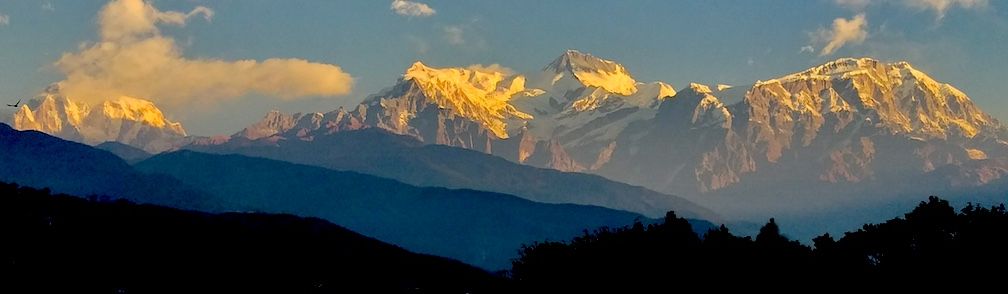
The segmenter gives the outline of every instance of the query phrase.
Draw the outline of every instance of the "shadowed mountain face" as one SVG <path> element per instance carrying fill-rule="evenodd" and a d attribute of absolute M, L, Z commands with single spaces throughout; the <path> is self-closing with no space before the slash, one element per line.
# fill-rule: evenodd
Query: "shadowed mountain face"
<path fill-rule="evenodd" d="M 109 141 L 94 146 L 95 148 L 107 151 L 112 153 L 131 164 L 144 160 L 152 156 L 153 155 L 141 149 L 125 144 L 114 141 Z"/>
<path fill-rule="evenodd" d="M 542 204 L 503 194 L 466 190 L 452 190 L 440 188 L 420 188 L 372 176 L 257 158 L 203 154 L 185 151 L 157 156 L 132 167 L 111 153 L 81 144 L 67 141 L 34 131 L 17 131 L 0 124 L 0 158 L 5 164 L 0 167 L 0 180 L 35 187 L 46 187 L 56 192 L 124 198 L 139 202 L 202 210 L 246 211 L 250 210 L 293 213 L 324 218 L 355 230 L 417 251 L 440 254 L 492 269 L 504 268 L 522 244 L 533 240 L 567 238 L 594 227 L 626 225 L 641 215 L 591 206 Z"/>
<path fill-rule="evenodd" d="M 48 188 L 55 192 L 79 195 L 100 195 L 128 199 L 132 201 L 194 209 L 216 209 L 221 207 L 207 195 L 191 188 L 168 176 L 144 174 L 135 170 L 121 159 L 109 152 L 79 143 L 67 141 L 37 131 L 17 131 L 4 124 L 0 124 L 0 176 L 0 181 L 17 183 L 21 185 L 42 188 Z"/>
<path fill-rule="evenodd" d="M 686 200 L 639 187 L 611 181 L 598 176 L 578 173 L 568 173 L 517 164 L 498 157 L 475 151 L 438 145 L 425 145 L 409 137 L 390 134 L 380 130 L 369 129 L 358 131 L 349 131 L 315 137 L 311 140 L 283 139 L 273 141 L 266 138 L 252 141 L 238 137 L 222 144 L 190 145 L 188 149 L 214 153 L 235 153 L 324 167 L 332 169 L 354 171 L 395 179 L 413 185 L 484 190 L 515 195 L 530 200 L 547 203 L 569 203 L 600 206 L 636 212 L 652 217 L 660 216 L 669 210 L 674 210 L 687 217 L 714 220 L 719 219 L 715 214 Z"/>
<path fill-rule="evenodd" d="M 477 268 L 448 259 L 411 253 L 398 247 L 369 238 L 319 219 L 254 213 L 208 214 L 147 205 L 137 205 L 122 201 L 98 202 L 63 195 L 51 196 L 47 192 L 0 183 L 0 226 L 8 242 L 0 252 L 4 262 L 0 266 L 7 275 L 0 291 L 7 293 L 33 292 L 50 293 L 300 293 L 344 293 L 351 292 L 408 293 L 504 293 L 505 281 Z"/>
<path fill-rule="evenodd" d="M 236 155 L 216 155 L 185 151 L 160 154 L 137 164 L 139 170 L 170 175 L 219 198 L 235 207 L 250 210 L 295 214 L 323 218 L 358 232 L 420 252 L 450 257 L 490 269 L 504 269 L 522 244 L 542 239 L 558 240 L 579 235 L 585 229 L 603 226 L 623 226 L 631 223 L 641 215 L 598 207 L 536 203 L 509 195 L 469 190 L 455 190 L 440 188 L 421 188 L 382 178 L 351 172 L 340 172 L 317 167 Z"/>

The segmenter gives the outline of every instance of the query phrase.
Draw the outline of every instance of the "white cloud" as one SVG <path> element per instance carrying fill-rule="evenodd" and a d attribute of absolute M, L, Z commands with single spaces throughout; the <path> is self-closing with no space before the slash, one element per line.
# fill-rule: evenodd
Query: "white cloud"
<path fill-rule="evenodd" d="M 47 1 L 42 4 L 41 8 L 46 11 L 55 11 L 55 7 L 54 7 L 53 3 Z"/>
<path fill-rule="evenodd" d="M 863 11 L 870 3 L 871 5 L 871 0 L 835 0 L 834 2 L 839 6 L 853 10 L 858 12 Z"/>
<path fill-rule="evenodd" d="M 464 29 L 460 26 L 445 26 L 443 30 L 444 32 L 444 36 L 450 44 L 457 45 L 461 45 L 465 43 L 464 33 Z"/>
<path fill-rule="evenodd" d="M 883 3 L 899 5 L 903 7 L 916 9 L 920 11 L 926 10 L 930 10 L 934 12 L 937 19 L 939 20 L 943 19 L 949 9 L 955 7 L 959 7 L 965 9 L 981 9 L 988 6 L 990 0 L 834 0 L 834 3 L 839 6 L 850 9 L 856 12 L 863 12 L 869 6 L 873 4 Z"/>
<path fill-rule="evenodd" d="M 66 76 L 58 85 L 61 93 L 79 100 L 94 102 L 103 101 L 110 97 L 129 96 L 147 99 L 169 106 L 188 105 L 191 101 L 212 103 L 254 93 L 290 100 L 307 96 L 332 96 L 346 94 L 351 90 L 353 78 L 336 65 L 310 62 L 305 60 L 273 58 L 261 61 L 251 60 L 190 59 L 183 56 L 182 51 L 173 38 L 161 34 L 157 25 L 184 26 L 191 17 L 200 16 L 208 20 L 213 16 L 213 10 L 200 6 L 187 13 L 172 11 L 160 11 L 148 2 L 141 0 L 115 0 L 104 6 L 98 16 L 100 42 L 82 44 L 77 52 L 64 53 L 54 66 Z"/>
<path fill-rule="evenodd" d="M 436 14 L 436 10 L 432 8 L 428 5 L 423 3 L 411 1 L 403 0 L 395 0 L 391 3 L 390 8 L 397 14 L 405 16 L 422 17 L 428 17 Z"/>
<path fill-rule="evenodd" d="M 9 25 L 9 16 L 5 14 L 1 13 L 0 14 L 0 26 L 4 26 Z"/>
<path fill-rule="evenodd" d="M 848 44 L 860 44 L 868 37 L 867 28 L 867 20 L 864 13 L 860 13 L 850 19 L 838 18 L 834 19 L 831 30 L 820 28 L 817 32 L 811 35 L 813 43 L 826 43 L 820 52 L 820 56 L 830 55 L 840 48 Z"/>
<path fill-rule="evenodd" d="M 814 47 L 810 45 L 806 45 L 806 46 L 801 47 L 799 53 L 814 53 L 815 51 Z"/>
<path fill-rule="evenodd" d="M 924 10 L 932 10 L 935 14 L 937 19 L 939 20 L 943 19 L 949 8 L 956 7 L 960 7 L 966 9 L 978 9 L 987 7 L 989 0 L 902 0 L 903 4 L 909 7 Z"/>
<path fill-rule="evenodd" d="M 468 66 L 467 69 L 481 72 L 492 73 L 499 73 L 504 76 L 509 76 L 514 74 L 516 72 L 512 69 L 495 63 L 495 64 L 486 65 L 478 64 L 473 64 Z"/>
<path fill-rule="evenodd" d="M 406 38 L 413 46 L 417 54 L 422 55 L 427 54 L 430 50 L 430 44 L 426 40 L 413 35 L 407 35 Z"/>
<path fill-rule="evenodd" d="M 141 0 L 119 0 L 108 3 L 99 13 L 99 19 L 100 33 L 103 40 L 120 40 L 124 38 L 141 38 L 160 34 L 156 24 L 167 24 L 179 26 L 184 26 L 190 17 L 201 15 L 208 21 L 212 19 L 214 12 L 209 8 L 202 6 L 198 6 L 188 13 L 173 11 L 160 11 L 147 1 Z"/>

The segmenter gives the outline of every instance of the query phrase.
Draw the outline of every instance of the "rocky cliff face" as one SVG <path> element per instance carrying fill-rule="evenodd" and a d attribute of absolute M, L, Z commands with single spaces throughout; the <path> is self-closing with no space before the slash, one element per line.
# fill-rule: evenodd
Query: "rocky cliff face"
<path fill-rule="evenodd" d="M 990 158 L 1004 158 L 1008 145 L 1003 140 L 1004 128 L 992 117 L 984 113 L 964 94 L 950 85 L 938 82 L 904 62 L 889 63 L 863 58 L 838 60 L 802 72 L 754 84 L 742 92 L 738 87 L 713 91 L 706 87 L 694 86 L 663 102 L 655 118 L 637 123 L 621 135 L 615 144 L 630 147 L 616 150 L 610 164 L 597 171 L 603 175 L 663 191 L 691 195 L 713 193 L 743 183 L 748 187 L 759 187 L 761 192 L 780 190 L 814 191 L 817 185 L 839 183 L 875 183 L 900 182 L 932 171 L 939 167 L 951 165 L 965 169 L 964 174 L 978 175 L 944 183 L 927 183 L 935 185 L 982 185 L 998 177 L 1004 165 Z M 720 101 L 739 101 L 729 105 Z"/>

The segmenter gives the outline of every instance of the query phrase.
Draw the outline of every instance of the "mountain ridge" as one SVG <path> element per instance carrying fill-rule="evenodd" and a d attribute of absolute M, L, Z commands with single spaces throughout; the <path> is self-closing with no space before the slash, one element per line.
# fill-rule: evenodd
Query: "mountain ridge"
<path fill-rule="evenodd" d="M 74 101 L 68 97 L 52 93 L 47 93 L 35 98 L 20 106 L 10 121 L 13 128 L 20 130 L 35 130 L 55 135 L 66 139 L 94 145 L 109 141 L 115 141 L 131 145 L 143 149 L 148 152 L 159 152 L 173 148 L 180 144 L 187 135 L 180 123 L 168 121 L 160 110 L 151 101 L 125 96 L 106 100 L 94 105 Z"/>
<path fill-rule="evenodd" d="M 1008 131 L 995 119 L 981 110 L 959 88 L 938 81 L 904 61 L 885 62 L 870 58 L 842 58 L 793 73 L 747 85 L 706 85 L 694 83 L 678 90 L 663 82 L 638 83 L 621 64 L 570 49 L 538 72 L 516 73 L 509 77 L 494 75 L 493 82 L 523 78 L 526 90 L 496 93 L 516 93 L 508 99 L 497 96 L 487 98 L 512 104 L 516 110 L 531 115 L 532 119 L 499 120 L 505 127 L 492 131 L 446 104 L 414 95 L 401 83 L 380 95 L 382 103 L 362 104 L 350 112 L 339 110 L 339 116 L 327 114 L 318 128 L 312 127 L 277 134 L 274 140 L 291 139 L 310 140 L 318 136 L 373 127 L 412 137 L 426 144 L 445 145 L 475 150 L 526 165 L 566 171 L 591 173 L 714 206 L 722 204 L 707 200 L 729 193 L 736 199 L 745 199 L 735 187 L 747 182 L 763 188 L 758 193 L 778 193 L 782 186 L 773 184 L 785 178 L 802 178 L 787 185 L 795 190 L 814 189 L 816 184 L 836 183 L 846 187 L 928 177 L 927 173 L 945 166 L 963 166 L 964 176 L 927 184 L 945 190 L 953 185 L 984 185 L 1001 177 L 1006 167 L 999 158 L 1008 158 Z M 633 81 L 636 91 L 614 91 L 579 79 L 578 70 L 604 76 L 626 75 L 612 81 Z M 845 189 L 825 198 L 840 197 L 855 190 Z M 397 127 L 388 127 L 388 122 L 400 118 Z M 503 128 L 508 136 L 497 136 Z M 795 201 L 782 201 L 783 206 Z"/>
<path fill-rule="evenodd" d="M 234 154 L 219 155 L 183 150 L 160 154 L 137 164 L 138 170 L 169 175 L 220 199 L 233 207 L 273 213 L 286 213 L 322 218 L 360 233 L 418 252 L 454 258 L 488 269 L 504 269 L 521 245 L 537 240 L 576 236 L 586 228 L 627 225 L 643 217 L 637 214 L 600 207 L 569 204 L 544 204 L 505 194 L 479 191 L 413 186 L 390 179 L 354 172 L 330 170 L 326 168 Z"/>
<path fill-rule="evenodd" d="M 268 138 L 249 140 L 239 136 L 221 144 L 195 144 L 184 147 L 189 150 L 219 154 L 239 154 L 316 166 L 337 170 L 353 171 L 398 180 L 411 185 L 483 190 L 514 195 L 534 201 L 548 203 L 569 203 L 601 206 L 640 213 L 650 217 L 659 217 L 671 208 L 688 217 L 718 221 L 721 217 L 707 209 L 680 198 L 655 192 L 647 189 L 608 180 L 597 175 L 570 173 L 518 164 L 502 158 L 471 150 L 434 144 L 425 144 L 409 136 L 399 135 L 375 128 L 361 130 L 340 132 L 314 137 L 310 140 L 292 139 L 275 140 Z M 359 148 L 365 144 L 368 148 Z"/>

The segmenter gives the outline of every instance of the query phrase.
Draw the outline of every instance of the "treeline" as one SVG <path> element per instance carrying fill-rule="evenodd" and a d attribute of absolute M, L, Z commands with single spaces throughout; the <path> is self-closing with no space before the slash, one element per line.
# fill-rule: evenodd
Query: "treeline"
<path fill-rule="evenodd" d="M 876 224 L 868 224 L 837 239 L 827 234 L 815 238 L 811 247 L 783 236 L 773 218 L 763 227 L 755 238 L 735 236 L 724 225 L 704 233 L 702 238 L 691 230 L 687 221 L 669 212 L 663 223 L 648 225 L 637 223 L 628 227 L 614 229 L 602 228 L 566 242 L 542 242 L 523 247 L 510 272 L 511 278 L 522 289 L 529 291 L 559 290 L 563 292 L 641 289 L 679 289 L 683 286 L 701 286 L 708 289 L 755 287 L 763 288 L 812 283 L 826 286 L 833 285 L 870 284 L 941 285 L 955 280 L 985 283 L 984 277 L 1004 278 L 1008 259 L 1008 217 L 1004 205 L 988 208 L 970 204 L 957 212 L 947 201 L 932 196 L 903 217 Z"/>
<path fill-rule="evenodd" d="M 209 214 L 127 202 L 100 197 L 81 198 L 62 195 L 50 195 L 49 190 L 39 190 L 0 183 L 0 273 L 0 293 L 494 293 L 506 290 L 507 280 L 460 262 L 433 256 L 415 254 L 394 246 L 366 237 L 319 219 L 255 213 Z"/>
<path fill-rule="evenodd" d="M 662 293 L 690 289 L 777 288 L 794 291 L 797 284 L 818 284 L 826 288 L 806 288 L 810 291 L 827 291 L 839 285 L 872 285 L 883 283 L 921 287 L 952 284 L 954 280 L 967 281 L 960 286 L 1003 287 L 996 282 L 1008 273 L 1008 213 L 1003 205 L 989 208 L 969 205 L 957 211 L 946 201 L 933 196 L 902 217 L 879 224 L 870 224 L 837 239 L 827 234 L 814 239 L 810 247 L 783 236 L 772 218 L 754 238 L 735 236 L 724 225 L 698 236 L 687 221 L 670 212 L 662 223 L 645 225 L 641 223 L 621 228 L 602 228 L 566 242 L 542 242 L 523 247 L 506 277 L 495 276 L 477 268 L 439 257 L 416 254 L 361 235 L 319 219 L 256 213 L 209 214 L 133 203 L 101 197 L 79 198 L 0 183 L 0 270 L 3 274 L 0 293 L 545 293 Z"/>

